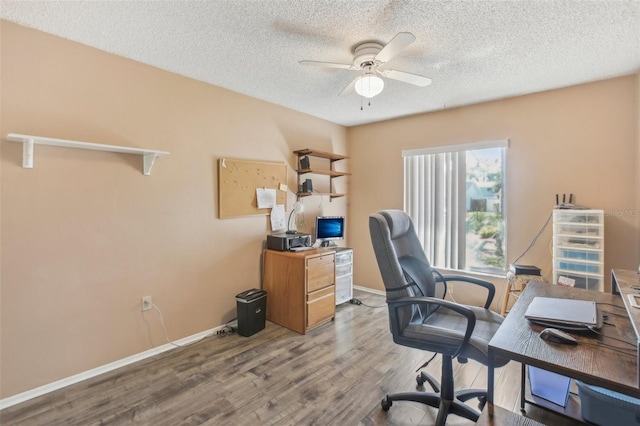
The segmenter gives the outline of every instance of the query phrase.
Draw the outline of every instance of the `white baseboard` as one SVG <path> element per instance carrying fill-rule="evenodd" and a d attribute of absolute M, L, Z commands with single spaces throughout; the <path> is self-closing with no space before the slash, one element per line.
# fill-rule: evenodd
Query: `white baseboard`
<path fill-rule="evenodd" d="M 372 293 L 377 295 L 386 296 L 386 295 L 385 291 L 382 291 L 360 286 L 354 285 L 353 288 L 362 291 Z"/>
<path fill-rule="evenodd" d="M 170 350 L 177 347 L 168 343 L 163 345 L 113 362 L 45 385 L 11 396 L 0 400 L 0 410 L 4 409 L 17 404 L 28 400 L 82 381 L 131 364 Z M 200 340 L 209 335 L 215 335 L 217 331 L 227 326 L 223 325 L 215 328 L 194 334 L 173 342 L 177 345 L 186 345 Z"/>

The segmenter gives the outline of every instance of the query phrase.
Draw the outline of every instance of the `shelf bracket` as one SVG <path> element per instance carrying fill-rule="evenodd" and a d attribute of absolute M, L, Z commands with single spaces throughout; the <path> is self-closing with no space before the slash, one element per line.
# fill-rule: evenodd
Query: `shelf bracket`
<path fill-rule="evenodd" d="M 22 168 L 28 168 L 33 169 L 34 145 L 34 138 L 28 138 L 23 143 L 23 161 Z"/>
<path fill-rule="evenodd" d="M 151 174 L 151 170 L 156 159 L 158 155 L 157 153 L 147 153 L 143 155 L 143 166 L 144 172 L 143 170 L 144 175 L 148 176 Z"/>

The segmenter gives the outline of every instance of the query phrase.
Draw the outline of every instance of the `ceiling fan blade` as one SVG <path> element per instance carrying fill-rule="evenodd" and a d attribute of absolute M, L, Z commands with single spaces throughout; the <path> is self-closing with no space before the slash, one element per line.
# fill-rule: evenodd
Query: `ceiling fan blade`
<path fill-rule="evenodd" d="M 309 66 L 317 66 L 333 68 L 346 69 L 354 70 L 356 69 L 353 65 L 347 64 L 332 63 L 328 62 L 312 61 L 304 60 L 299 62 L 300 65 Z"/>
<path fill-rule="evenodd" d="M 356 81 L 361 77 L 359 76 L 358 76 L 350 82 L 350 84 L 337 96 L 342 96 L 354 93 L 355 91 L 355 85 Z"/>
<path fill-rule="evenodd" d="M 415 36 L 411 33 L 407 32 L 400 32 L 375 56 L 375 60 L 384 63 L 388 62 L 392 58 L 407 47 L 416 40 Z"/>
<path fill-rule="evenodd" d="M 433 81 L 431 79 L 423 76 L 418 75 L 400 71 L 392 70 L 385 70 L 380 73 L 385 77 L 395 80 L 411 84 L 416 86 L 423 87 L 430 85 Z"/>

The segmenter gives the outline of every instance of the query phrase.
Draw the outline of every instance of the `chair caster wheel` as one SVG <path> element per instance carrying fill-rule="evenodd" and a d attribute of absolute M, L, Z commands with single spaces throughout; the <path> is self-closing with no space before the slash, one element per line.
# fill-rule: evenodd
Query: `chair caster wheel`
<path fill-rule="evenodd" d="M 481 412 L 482 411 L 487 401 L 487 397 L 485 396 L 480 396 L 482 397 L 478 397 L 479 402 L 478 404 L 478 408 Z"/>
<path fill-rule="evenodd" d="M 381 407 L 383 411 L 388 411 L 392 405 L 392 401 L 387 398 L 389 397 L 386 397 L 382 399 L 381 403 Z"/>
<path fill-rule="evenodd" d="M 416 380 L 418 387 L 422 387 L 426 381 L 422 374 L 418 374 L 416 377 Z"/>

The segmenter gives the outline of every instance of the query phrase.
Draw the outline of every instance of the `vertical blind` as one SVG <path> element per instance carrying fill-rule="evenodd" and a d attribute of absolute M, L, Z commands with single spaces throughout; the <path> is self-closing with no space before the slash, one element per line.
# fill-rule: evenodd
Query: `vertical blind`
<path fill-rule="evenodd" d="M 494 141 L 485 141 L 459 145 L 409 150 L 403 151 L 404 163 L 404 210 L 411 217 L 427 257 L 434 266 L 449 269 L 465 269 L 466 209 L 466 151 L 490 148 L 507 148 L 508 139 Z"/>
<path fill-rule="evenodd" d="M 452 269 L 464 269 L 465 247 L 464 243 L 465 233 L 465 152 L 447 152 L 437 154 L 408 156 L 404 158 L 404 179 L 405 183 L 404 206 L 405 211 L 411 217 L 428 259 L 434 266 Z"/>

